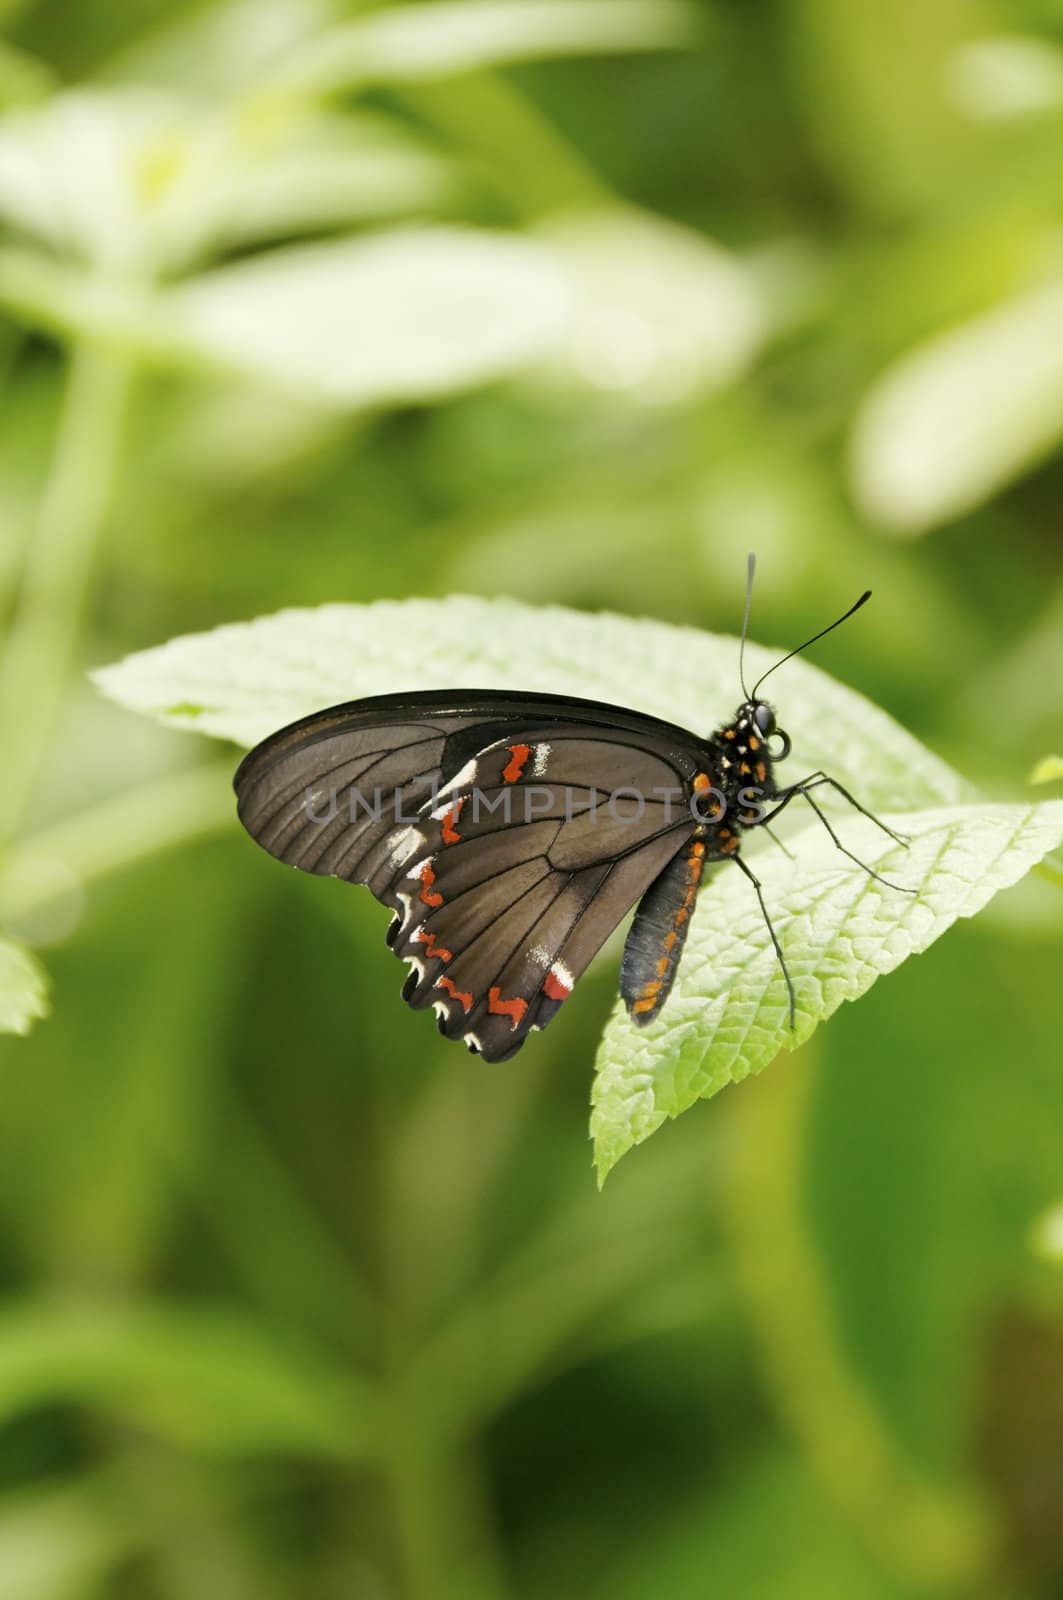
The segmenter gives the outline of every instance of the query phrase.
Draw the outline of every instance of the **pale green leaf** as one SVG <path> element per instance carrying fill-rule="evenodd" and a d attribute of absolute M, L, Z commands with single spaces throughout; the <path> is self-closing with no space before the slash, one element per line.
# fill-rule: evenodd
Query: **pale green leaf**
<path fill-rule="evenodd" d="M 789 1033 L 785 988 L 752 890 L 740 873 L 720 870 L 703 892 L 675 992 L 658 1023 L 639 1031 L 619 1012 L 603 1043 L 595 1092 L 594 1127 L 601 1173 L 670 1115 L 765 1064 L 780 1048 L 801 1041 L 842 1002 L 934 939 L 958 916 L 971 915 L 999 888 L 1013 882 L 1063 838 L 1063 804 L 1034 807 L 981 806 L 972 788 L 879 710 L 802 659 L 780 673 L 775 699 L 794 746 L 795 777 L 823 767 L 856 791 L 863 802 L 897 817 L 914 842 L 904 851 L 852 813 L 837 817 L 848 843 L 917 894 L 888 890 L 847 861 L 819 828 L 801 835 L 795 862 L 759 855 L 768 900 L 798 989 L 798 1031 Z M 634 706 L 706 733 L 732 713 L 738 699 L 737 640 L 640 620 L 461 597 L 440 601 L 409 601 L 295 610 L 173 641 L 96 672 L 96 682 L 113 700 L 169 724 L 250 743 L 309 711 L 367 694 L 430 687 L 509 687 L 573 693 Z M 776 660 L 780 652 L 751 644 L 746 658 L 750 677 Z"/>
<path fill-rule="evenodd" d="M 1006 122 L 1056 111 L 1063 105 L 1063 51 L 1049 40 L 1019 35 L 995 35 L 973 40 L 957 48 L 947 64 L 946 85 L 956 107 L 974 120 L 992 123 Z"/>
<path fill-rule="evenodd" d="M 215 183 L 209 228 L 203 230 L 212 246 L 243 244 L 354 222 L 429 213 L 454 198 L 459 185 L 454 165 L 390 118 L 347 113 L 275 120 L 269 132 L 232 140 L 230 164 L 222 187 Z"/>
<path fill-rule="evenodd" d="M 118 279 L 117 292 L 134 287 L 127 280 L 185 271 L 218 249 L 361 220 L 424 213 L 452 197 L 455 187 L 454 167 L 397 120 L 382 115 L 322 112 L 298 102 L 256 102 L 215 109 L 158 89 L 119 85 L 108 90 L 72 91 L 0 118 L 0 213 L 24 234 Z"/>
<path fill-rule="evenodd" d="M 1037 1218 L 1030 1232 L 1030 1247 L 1037 1254 L 1057 1264 L 1063 1263 L 1063 1202 L 1053 1206 Z"/>
<path fill-rule="evenodd" d="M 577 291 L 571 329 L 557 358 L 558 364 L 599 388 L 627 393 L 638 399 L 657 404 L 688 403 L 696 392 L 723 384 L 739 375 L 750 363 L 765 333 L 761 305 L 751 272 L 736 257 L 701 234 L 631 208 L 606 210 L 563 218 L 543 230 L 571 274 Z"/>
<path fill-rule="evenodd" d="M 140 34 L 108 64 L 108 76 L 128 82 L 182 89 L 205 101 L 225 101 L 253 93 L 265 77 L 287 62 L 312 39 L 337 22 L 343 0 L 213 0 L 212 4 L 171 7 L 145 36 Z"/>
<path fill-rule="evenodd" d="M 867 515 L 898 534 L 915 535 L 973 509 L 1026 470 L 1058 444 L 1063 434 L 1063 284 L 1056 281 L 936 338 L 902 358 L 876 381 L 864 400 L 856 421 L 852 447 L 852 475 L 855 494 Z"/>
<path fill-rule="evenodd" d="M 417 600 L 291 610 L 172 641 L 95 672 L 95 682 L 111 699 L 163 722 L 250 744 L 301 715 L 348 699 L 402 689 L 459 686 L 520 688 L 568 693 L 629 705 L 706 733 L 732 713 L 739 700 L 737 639 L 645 620 L 460 596 L 441 601 Z M 955 803 L 971 793 L 961 779 L 882 712 L 805 661 L 796 660 L 777 681 L 781 716 L 795 743 L 795 757 L 808 771 L 822 766 L 856 785 L 868 804 L 920 806 Z M 748 646 L 749 675 L 770 665 L 782 651 Z"/>
<path fill-rule="evenodd" d="M 570 288 L 550 252 L 514 235 L 443 227 L 413 228 L 352 240 L 289 248 L 218 270 L 170 292 L 162 306 L 175 346 L 190 357 L 221 364 L 337 404 L 364 405 L 430 398 L 500 376 L 529 361 L 559 338 L 567 316 Z"/>
<path fill-rule="evenodd" d="M 31 953 L 22 946 L 0 937 L 0 1032 L 27 1033 L 34 1022 L 46 1016 L 48 1011 L 47 979 L 43 970 Z"/>
<path fill-rule="evenodd" d="M 596 1162 L 601 1181 L 625 1152 L 695 1102 L 762 1069 L 780 1052 L 801 1044 L 845 1000 L 855 999 L 909 956 L 926 949 L 959 918 L 975 915 L 997 891 L 1013 884 L 1063 840 L 1063 801 L 1036 805 L 975 804 L 905 811 L 894 808 L 886 820 L 911 838 L 907 849 L 895 844 L 861 818 L 834 817 L 850 849 L 909 893 L 883 885 L 840 855 L 819 825 L 791 840 L 795 861 L 759 856 L 766 901 L 796 989 L 796 1027 L 791 1033 L 785 984 L 752 888 L 742 874 L 718 869 L 700 895 L 675 987 L 660 1020 L 639 1030 L 619 1007 L 607 1027 L 599 1052 L 592 1119 Z"/>
<path fill-rule="evenodd" d="M 15 109 L 0 119 L 0 216 L 19 229 L 47 242 L 53 249 L 89 259 L 116 272 L 126 270 L 140 255 L 148 153 L 174 118 L 171 100 L 153 91 L 131 90 L 120 93 L 80 90 L 54 96 L 38 105 Z"/>
<path fill-rule="evenodd" d="M 1063 757 L 1049 754 L 1040 760 L 1031 773 L 1030 782 L 1035 785 L 1063 780 Z"/>
<path fill-rule="evenodd" d="M 273 385 L 303 399 L 332 406 L 361 407 L 431 400 L 511 374 L 555 350 L 570 322 L 571 284 L 561 265 L 546 247 L 516 235 L 450 227 L 411 227 L 352 239 L 277 249 L 162 290 L 126 285 L 107 274 L 81 271 L 29 250 L 0 249 L 0 299 L 25 320 L 58 332 L 108 341 L 162 366 L 223 371 Z"/>
<path fill-rule="evenodd" d="M 692 42 L 697 13 L 681 0 L 439 0 L 431 5 L 401 6 L 374 11 L 371 15 L 325 31 L 295 52 L 287 66 L 275 75 L 276 86 L 321 94 L 365 83 L 417 81 L 541 58 L 673 48 Z"/>

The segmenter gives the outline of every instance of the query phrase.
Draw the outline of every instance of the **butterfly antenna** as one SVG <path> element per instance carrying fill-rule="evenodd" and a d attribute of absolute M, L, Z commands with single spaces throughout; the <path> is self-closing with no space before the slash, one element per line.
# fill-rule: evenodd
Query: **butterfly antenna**
<path fill-rule="evenodd" d="M 756 699 L 761 685 L 772 672 L 838 627 L 864 605 L 871 596 L 872 591 L 866 590 L 848 610 L 829 625 L 786 654 L 762 675 L 755 685 L 751 695 L 747 695 L 747 699 Z"/>
<path fill-rule="evenodd" d="M 751 698 L 746 687 L 744 676 L 744 651 L 751 609 L 751 601 L 755 567 L 755 553 L 749 552 L 748 557 L 747 588 L 743 621 L 740 642 L 739 675 L 743 693 L 747 701 Z"/>

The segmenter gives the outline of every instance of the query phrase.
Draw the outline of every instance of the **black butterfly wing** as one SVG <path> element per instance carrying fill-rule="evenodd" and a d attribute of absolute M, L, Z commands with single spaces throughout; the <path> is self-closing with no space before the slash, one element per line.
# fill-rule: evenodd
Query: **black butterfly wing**
<path fill-rule="evenodd" d="M 690 836 L 696 824 L 677 798 L 682 790 L 675 770 L 659 756 L 617 741 L 613 731 L 590 727 L 560 735 L 556 727 L 526 729 L 479 754 L 474 768 L 442 792 L 432 810 L 395 840 L 390 879 L 384 867 L 373 891 L 397 912 L 389 937 L 395 951 L 412 966 L 403 995 L 412 1006 L 435 1006 L 442 1031 L 497 1061 L 518 1050 L 531 1029 L 546 1027 L 602 943 Z"/>
<path fill-rule="evenodd" d="M 412 968 L 403 995 L 413 1007 L 434 1005 L 442 1031 L 497 1061 L 516 1052 L 532 1028 L 546 1026 L 600 945 L 688 839 L 696 824 L 684 802 L 699 761 L 699 742 L 683 730 L 630 711 L 569 698 L 467 691 L 379 697 L 317 714 L 266 740 L 246 757 L 235 778 L 240 819 L 262 846 L 291 865 L 365 884 L 395 912 L 388 942 Z"/>

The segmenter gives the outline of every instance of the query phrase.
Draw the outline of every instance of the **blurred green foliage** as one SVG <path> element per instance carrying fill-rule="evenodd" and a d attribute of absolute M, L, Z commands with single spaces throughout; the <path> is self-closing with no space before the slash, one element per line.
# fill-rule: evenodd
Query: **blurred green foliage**
<path fill-rule="evenodd" d="M 732 632 L 741 613 L 744 551 L 760 553 L 755 636 L 793 642 L 871 585 L 877 600 L 831 643 L 831 665 L 994 797 L 1024 798 L 1028 773 L 1063 740 L 1061 233 L 1063 9 L 1053 0 L 779 0 L 759 6 L 594 0 L 360 8 L 335 1 L 6 0 L 0 63 L 0 571 L 4 857 L 0 995 L 33 948 L 51 971 L 54 1013 L 0 1058 L 0 1594 L 13 1600 L 700 1596 L 744 1590 L 778 1597 L 1055 1596 L 1063 1582 L 1063 1274 L 1056 1226 L 1063 1176 L 1059 888 L 1031 880 L 837 1016 L 800 1055 L 665 1129 L 596 1196 L 584 1137 L 589 1064 L 616 982 L 606 960 L 548 1034 L 502 1071 L 461 1059 L 401 1008 L 369 897 L 269 869 L 234 827 L 226 760 L 100 701 L 83 669 L 178 634 L 294 604 L 465 591 L 628 611 Z"/>

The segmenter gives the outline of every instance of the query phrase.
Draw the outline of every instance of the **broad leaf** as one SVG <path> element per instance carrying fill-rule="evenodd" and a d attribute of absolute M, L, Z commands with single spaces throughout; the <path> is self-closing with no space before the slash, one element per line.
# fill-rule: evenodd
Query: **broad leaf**
<path fill-rule="evenodd" d="M 179 286 L 135 291 L 117 279 L 53 260 L 38 251 L 0 248 L 0 301 L 30 323 L 64 334 L 105 339 L 160 365 L 229 371 L 318 403 L 344 407 L 373 406 L 434 399 L 508 375 L 556 349 L 570 323 L 571 283 L 559 260 L 549 249 L 515 234 L 448 227 L 412 227 L 346 240 L 281 248 L 192 278 Z"/>
<path fill-rule="evenodd" d="M 459 686 L 523 688 L 574 694 L 632 706 L 706 734 L 732 713 L 740 698 L 737 639 L 638 619 L 458 596 L 449 598 L 297 609 L 180 638 L 95 672 L 95 682 L 113 700 L 169 724 L 252 744 L 289 721 L 322 707 L 365 695 L 405 689 Z M 917 807 L 959 801 L 974 794 L 962 779 L 881 711 L 807 662 L 788 663 L 777 690 L 781 721 L 794 740 L 795 757 L 809 771 L 821 766 L 856 785 L 869 805 Z M 770 666 L 783 651 L 750 645 L 746 655 L 750 674 Z"/>
<path fill-rule="evenodd" d="M 540 58 L 660 49 L 689 44 L 695 34 L 696 12 L 680 0 L 443 0 L 432 5 L 396 6 L 323 32 L 294 53 L 286 68 L 275 74 L 278 87 L 322 94 L 365 83 L 418 81 Z"/>
<path fill-rule="evenodd" d="M 786 986 L 751 886 L 740 873 L 721 870 L 703 887 L 674 990 L 660 1020 L 639 1031 L 618 1006 L 600 1044 L 592 1121 L 596 1163 L 602 1180 L 617 1160 L 669 1118 L 766 1066 L 783 1048 L 794 1049 L 845 1000 L 856 999 L 879 977 L 930 945 L 959 918 L 975 915 L 997 891 L 1013 884 L 1063 840 L 1063 801 L 1036 805 L 977 804 L 892 813 L 888 820 L 912 841 L 905 850 L 864 822 L 832 816 L 847 845 L 905 891 L 885 887 L 840 855 L 819 824 L 790 841 L 797 860 L 759 856 L 758 873 L 796 990 L 796 1023 L 790 1032 Z"/>
<path fill-rule="evenodd" d="M 1063 283 L 1056 281 L 936 338 L 901 359 L 877 380 L 865 399 L 856 424 L 853 449 L 854 490 L 869 515 L 899 533 L 912 536 L 971 510 L 1018 476 L 1058 444 L 1063 432 Z"/>
<path fill-rule="evenodd" d="M 604 389 L 622 391 L 655 404 L 683 403 L 698 391 L 731 381 L 749 366 L 764 336 L 763 318 L 751 272 L 738 258 L 698 233 L 631 208 L 616 207 L 562 218 L 543 230 L 574 279 L 576 297 L 571 330 L 558 359 L 584 380 Z"/>
<path fill-rule="evenodd" d="M 47 980 L 43 970 L 33 956 L 22 946 L 0 937 L 0 1032 L 27 1033 L 34 1022 L 47 1014 Z"/>
<path fill-rule="evenodd" d="M 129 278 L 183 272 L 220 250 L 363 220 L 429 212 L 452 198 L 458 181 L 452 164 L 396 119 L 373 113 L 318 113 L 301 105 L 258 112 L 218 109 L 141 85 L 71 91 L 0 117 L 0 214 L 22 233 L 118 279 L 118 299 L 133 286 Z"/>
<path fill-rule="evenodd" d="M 823 767 L 856 792 L 864 803 L 890 814 L 913 841 L 905 851 L 838 802 L 827 801 L 848 845 L 913 894 L 878 885 L 837 851 L 819 825 L 800 835 L 793 863 L 780 854 L 758 855 L 758 871 L 797 987 L 797 1029 L 790 1034 L 783 981 L 751 888 L 740 873 L 718 868 L 703 891 L 675 991 L 658 1022 L 638 1031 L 618 1009 L 599 1054 L 593 1121 L 600 1175 L 670 1115 L 761 1067 L 781 1049 L 799 1043 L 846 998 L 851 998 L 1019 877 L 1063 839 L 1063 802 L 1029 806 L 983 805 L 969 786 L 882 712 L 802 659 L 776 679 L 779 716 L 793 740 L 794 777 Z M 731 714 L 738 700 L 737 640 L 640 620 L 461 597 L 291 611 L 173 641 L 96 672 L 96 682 L 114 700 L 169 724 L 249 743 L 315 709 L 368 694 L 430 687 L 513 687 L 573 693 L 637 707 L 705 733 Z M 749 677 L 776 661 L 780 652 L 753 645 L 746 652 Z"/>
<path fill-rule="evenodd" d="M 211 272 L 164 296 L 163 307 L 177 351 L 340 404 L 376 404 L 433 397 L 505 374 L 550 347 L 561 336 L 568 310 L 570 286 L 551 253 L 518 236 L 463 228 L 410 228 L 354 240 L 287 248 Z"/>

